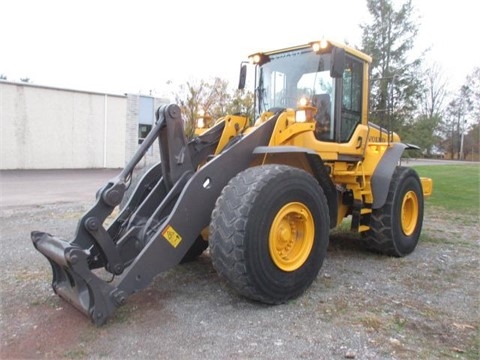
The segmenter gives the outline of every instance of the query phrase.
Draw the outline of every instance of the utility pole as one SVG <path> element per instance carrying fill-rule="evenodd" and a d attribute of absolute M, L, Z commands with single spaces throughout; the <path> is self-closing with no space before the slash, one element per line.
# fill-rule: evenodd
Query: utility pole
<path fill-rule="evenodd" d="M 464 136 L 466 121 L 467 123 L 466 119 L 464 119 L 462 128 L 460 129 L 461 133 L 460 150 L 459 158 L 460 160 L 464 160 Z"/>
<path fill-rule="evenodd" d="M 463 128 L 461 134 L 460 149 L 459 160 L 464 160 L 464 133 Z"/>

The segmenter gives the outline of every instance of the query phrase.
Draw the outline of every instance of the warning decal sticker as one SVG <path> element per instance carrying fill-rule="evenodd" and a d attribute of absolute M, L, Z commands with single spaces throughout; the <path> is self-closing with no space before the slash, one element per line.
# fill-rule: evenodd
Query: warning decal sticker
<path fill-rule="evenodd" d="M 182 240 L 181 236 L 179 235 L 171 225 L 169 225 L 163 230 L 162 234 L 169 243 L 170 243 L 175 249 L 178 245 Z"/>

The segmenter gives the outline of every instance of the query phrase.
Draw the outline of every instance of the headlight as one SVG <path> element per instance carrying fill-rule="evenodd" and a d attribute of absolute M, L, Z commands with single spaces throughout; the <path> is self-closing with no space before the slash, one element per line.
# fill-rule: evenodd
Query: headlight
<path fill-rule="evenodd" d="M 309 44 L 312 48 L 313 51 L 317 53 L 328 52 L 329 48 L 330 48 L 330 44 L 326 39 L 322 39 L 322 40 L 314 42 L 309 43 Z"/>
<path fill-rule="evenodd" d="M 269 56 L 262 53 L 257 53 L 250 56 L 249 55 L 249 60 L 252 64 L 261 66 L 262 65 L 269 62 L 270 60 Z"/>
<path fill-rule="evenodd" d="M 302 109 L 303 110 L 297 110 L 296 112 L 295 121 L 298 122 L 305 122 L 307 121 L 307 117 L 306 110 Z"/>
<path fill-rule="evenodd" d="M 305 97 L 303 97 L 305 96 L 301 97 L 298 103 L 299 107 L 304 108 L 302 107 L 306 107 L 309 103 L 309 100 Z"/>
<path fill-rule="evenodd" d="M 295 121 L 300 123 L 301 122 L 307 122 L 314 121 L 314 117 L 317 111 L 317 109 L 309 104 L 301 106 L 303 105 L 300 102 L 300 106 L 298 110 L 296 110 L 295 117 Z"/>
<path fill-rule="evenodd" d="M 205 122 L 203 117 L 199 118 L 198 118 L 196 123 L 196 127 L 199 128 L 204 128 L 205 126 Z"/>

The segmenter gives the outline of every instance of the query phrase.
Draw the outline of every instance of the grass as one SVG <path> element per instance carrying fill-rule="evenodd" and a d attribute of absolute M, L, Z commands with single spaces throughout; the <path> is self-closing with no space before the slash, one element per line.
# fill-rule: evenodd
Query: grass
<path fill-rule="evenodd" d="M 424 166 L 413 166 L 421 177 L 429 177 L 433 179 L 433 191 L 432 196 L 426 199 L 426 204 L 440 207 L 452 212 L 470 215 L 479 215 L 480 209 L 480 163 L 468 165 L 446 165 Z"/>
<path fill-rule="evenodd" d="M 385 321 L 382 317 L 372 313 L 366 313 L 361 316 L 360 321 L 360 322 L 364 327 L 378 331 L 385 326 L 384 321 Z"/>

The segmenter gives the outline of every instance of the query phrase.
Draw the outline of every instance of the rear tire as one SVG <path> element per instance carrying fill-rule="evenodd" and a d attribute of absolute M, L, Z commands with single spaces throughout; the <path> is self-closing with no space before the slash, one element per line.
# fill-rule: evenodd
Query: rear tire
<path fill-rule="evenodd" d="M 424 202 L 421 182 L 416 171 L 410 168 L 397 166 L 392 177 L 386 202 L 380 209 L 373 210 L 370 222 L 370 229 L 362 234 L 364 243 L 369 249 L 393 256 L 398 257 L 402 257 L 412 253 L 417 246 L 422 227 L 424 210 Z"/>
<path fill-rule="evenodd" d="M 327 249 L 329 237 L 329 214 L 327 201 L 323 191 L 316 180 L 309 174 L 302 170 L 282 165 L 264 165 L 247 169 L 233 178 L 223 190 L 212 213 L 209 241 L 213 266 L 221 276 L 225 278 L 237 292 L 248 298 L 266 303 L 277 304 L 299 296 L 308 288 L 316 277 L 322 265 Z"/>

